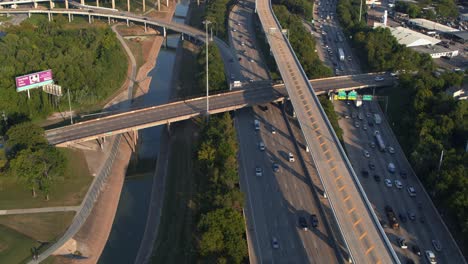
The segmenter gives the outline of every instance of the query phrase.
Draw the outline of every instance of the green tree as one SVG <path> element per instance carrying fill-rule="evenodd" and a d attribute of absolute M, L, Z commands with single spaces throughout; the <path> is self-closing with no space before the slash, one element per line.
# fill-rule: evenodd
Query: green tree
<path fill-rule="evenodd" d="M 18 124 L 10 128 L 7 132 L 7 145 L 11 150 L 10 152 L 13 157 L 15 156 L 17 152 L 27 148 L 36 149 L 46 145 L 47 141 L 44 135 L 44 130 L 40 127 L 31 123 L 27 122 Z"/>
<path fill-rule="evenodd" d="M 31 149 L 27 148 L 20 151 L 16 157 L 10 162 L 10 170 L 19 180 L 21 182 L 32 192 L 32 196 L 35 197 L 37 196 L 36 192 L 39 188 L 40 184 L 41 172 L 41 167 L 37 163 L 38 155 L 37 157 L 38 152 L 36 152 Z"/>

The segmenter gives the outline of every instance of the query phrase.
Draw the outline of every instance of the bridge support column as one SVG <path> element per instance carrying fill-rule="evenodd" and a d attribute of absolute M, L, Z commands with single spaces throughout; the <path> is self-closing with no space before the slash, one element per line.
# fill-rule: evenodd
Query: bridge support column
<path fill-rule="evenodd" d="M 126 22 L 128 28 L 129 25 L 129 20 L 127 18 Z"/>
<path fill-rule="evenodd" d="M 108 23 L 110 26 L 111 22 L 110 17 L 108 17 Z"/>
<path fill-rule="evenodd" d="M 96 0 L 96 6 L 99 7 L 99 0 Z"/>
<path fill-rule="evenodd" d="M 142 0 L 143 12 L 147 11 L 146 10 L 146 7 L 145 0 Z"/>
<path fill-rule="evenodd" d="M 158 11 L 160 11 L 161 8 L 160 7 L 161 3 L 159 2 L 162 0 L 157 0 Z"/>
<path fill-rule="evenodd" d="M 49 1 L 50 9 L 53 9 L 54 5 L 55 4 L 51 1 Z"/>
<path fill-rule="evenodd" d="M 147 31 L 147 23 L 145 21 L 144 25 L 144 29 L 146 33 Z"/>
<path fill-rule="evenodd" d="M 166 0 L 166 6 L 169 7 L 169 0 Z"/>
<path fill-rule="evenodd" d="M 171 128 L 170 130 L 171 126 L 171 124 L 169 121 L 166 126 L 168 135 L 170 135 L 170 134 Z"/>
<path fill-rule="evenodd" d="M 132 152 L 136 152 L 136 148 L 138 141 L 138 131 L 134 130 L 135 131 L 129 131 L 125 133 L 122 135 L 125 140 L 129 146 Z"/>
<path fill-rule="evenodd" d="M 164 26 L 163 28 L 163 37 L 166 38 L 167 36 L 166 28 Z"/>
<path fill-rule="evenodd" d="M 112 0 L 112 9 L 115 9 L 115 0 Z"/>
<path fill-rule="evenodd" d="M 68 9 L 69 9 L 68 0 L 65 0 L 65 8 Z"/>
<path fill-rule="evenodd" d="M 85 5 L 85 0 L 80 0 L 81 5 Z"/>
<path fill-rule="evenodd" d="M 91 22 L 91 15 L 88 15 L 89 21 L 90 24 Z"/>
<path fill-rule="evenodd" d="M 51 14 L 52 13 L 48 12 L 48 20 L 50 23 L 51 19 Z"/>
<path fill-rule="evenodd" d="M 184 35 L 185 34 L 181 33 L 181 40 L 184 40 Z"/>
<path fill-rule="evenodd" d="M 35 0 L 34 2 L 34 8 L 37 8 L 38 6 L 37 2 Z"/>
<path fill-rule="evenodd" d="M 68 13 L 68 18 L 70 24 L 71 21 L 71 15 L 72 14 Z"/>
<path fill-rule="evenodd" d="M 31 18 L 31 14 L 32 13 L 28 12 L 28 18 Z"/>
<path fill-rule="evenodd" d="M 101 137 L 103 138 L 97 138 L 96 140 L 101 150 L 103 150 L 105 141 L 105 137 Z"/>
<path fill-rule="evenodd" d="M 130 5 L 130 0 L 127 0 L 127 8 L 128 10 L 126 11 L 130 12 L 130 8 L 131 10 Z"/>

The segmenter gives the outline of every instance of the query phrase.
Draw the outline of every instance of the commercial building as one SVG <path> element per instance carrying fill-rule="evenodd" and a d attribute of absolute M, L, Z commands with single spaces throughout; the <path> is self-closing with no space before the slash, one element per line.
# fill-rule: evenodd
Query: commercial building
<path fill-rule="evenodd" d="M 459 30 L 436 22 L 424 19 L 418 18 L 414 19 L 409 19 L 408 21 L 408 25 L 414 27 L 421 29 L 427 32 L 432 31 L 438 32 L 439 33 L 443 33 L 454 32 L 459 31 Z"/>
<path fill-rule="evenodd" d="M 445 92 L 457 100 L 464 100 L 468 99 L 468 84 L 466 83 L 460 87 L 452 87 L 448 88 Z"/>
<path fill-rule="evenodd" d="M 445 47 L 437 45 L 433 45 L 433 46 L 428 45 L 426 46 L 415 46 L 410 48 L 420 53 L 424 53 L 428 54 L 433 58 L 440 58 L 442 57 L 447 58 L 451 58 L 459 55 L 459 51 L 456 49 L 445 48 Z"/>
<path fill-rule="evenodd" d="M 399 43 L 408 47 L 424 46 L 431 45 L 435 45 L 440 42 L 440 40 L 423 34 L 407 28 L 401 27 L 395 27 L 393 28 L 389 28 L 392 34 L 397 40 Z"/>
<path fill-rule="evenodd" d="M 456 32 L 451 32 L 447 34 L 448 37 L 454 40 L 463 44 L 468 43 L 468 31 L 460 31 Z"/>

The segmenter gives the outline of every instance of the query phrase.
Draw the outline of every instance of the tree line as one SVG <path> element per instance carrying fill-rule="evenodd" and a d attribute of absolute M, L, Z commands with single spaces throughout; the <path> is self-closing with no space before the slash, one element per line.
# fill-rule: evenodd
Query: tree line
<path fill-rule="evenodd" d="M 56 101 L 55 97 L 50 96 L 38 89 L 31 90 L 31 99 L 28 100 L 26 92 L 17 93 L 15 89 L 15 77 L 52 68 L 54 82 L 61 86 L 64 94 L 69 88 L 72 102 L 75 106 L 84 108 L 95 104 L 107 97 L 114 91 L 119 88 L 126 76 L 127 64 L 125 56 L 115 35 L 109 28 L 98 28 L 94 27 L 67 29 L 63 25 L 68 23 L 62 15 L 56 15 L 53 22 L 48 22 L 46 17 L 40 17 L 38 22 L 34 24 L 27 20 L 18 26 L 11 26 L 5 29 L 6 35 L 0 39 L 0 93 L 0 111 L 5 111 L 8 117 L 25 116 L 31 119 L 42 119 L 53 111 L 68 109 L 67 100 Z"/>
<path fill-rule="evenodd" d="M 229 88 L 227 82 L 225 73 L 224 64 L 219 50 L 217 46 L 212 41 L 209 45 L 208 55 L 209 77 L 209 91 L 216 91 L 225 90 Z M 202 46 L 198 54 L 197 59 L 197 82 L 200 92 L 206 91 L 206 46 Z"/>
<path fill-rule="evenodd" d="M 425 18 L 431 20 L 441 19 L 448 18 L 455 18 L 459 15 L 457 4 L 452 0 L 441 0 L 431 1 L 429 0 L 416 3 L 406 2 L 396 2 L 395 9 L 396 11 L 408 14 L 410 18 Z M 433 9 L 429 8 L 424 7 L 433 7 Z"/>
<path fill-rule="evenodd" d="M 248 255 L 245 234 L 245 227 L 242 212 L 244 201 L 243 195 L 239 188 L 239 179 L 237 159 L 238 145 L 233 121 L 229 113 L 209 117 L 209 122 L 204 125 L 201 132 L 199 144 L 196 148 L 196 157 L 194 166 L 195 182 L 197 186 L 198 194 L 196 200 L 198 211 L 195 215 L 197 224 L 195 244 L 199 255 L 199 260 L 203 263 L 241 263 L 245 261 Z"/>
<path fill-rule="evenodd" d="M 222 39 L 227 40 L 227 29 L 229 13 L 231 8 L 236 1 L 234 0 L 208 0 L 206 3 L 206 7 L 204 19 L 208 20 L 213 23 L 209 26 L 213 28 L 214 34 Z M 201 26 L 205 29 L 204 25 L 199 25 Z"/>

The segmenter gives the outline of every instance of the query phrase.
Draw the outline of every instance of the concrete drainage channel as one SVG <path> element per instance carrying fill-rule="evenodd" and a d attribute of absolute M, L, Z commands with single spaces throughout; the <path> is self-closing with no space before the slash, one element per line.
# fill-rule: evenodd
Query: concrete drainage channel
<path fill-rule="evenodd" d="M 92 210 L 97 199 L 107 180 L 112 168 L 113 163 L 117 155 L 121 140 L 122 135 L 117 135 L 114 139 L 112 145 L 109 155 L 101 169 L 98 175 L 93 181 L 81 205 L 80 206 L 81 208 L 78 213 L 74 218 L 72 223 L 62 237 L 54 244 L 38 256 L 37 260 L 32 260 L 27 263 L 31 264 L 39 263 L 44 260 L 52 254 L 61 247 L 79 231 L 82 226 L 86 221 Z"/>

